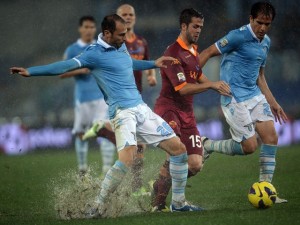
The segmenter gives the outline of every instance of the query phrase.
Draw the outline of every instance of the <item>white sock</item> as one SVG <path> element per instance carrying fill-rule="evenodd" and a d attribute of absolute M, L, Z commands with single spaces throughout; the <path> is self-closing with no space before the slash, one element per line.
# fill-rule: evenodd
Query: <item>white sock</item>
<path fill-rule="evenodd" d="M 241 144 L 240 143 L 233 140 L 234 139 L 222 140 L 212 140 L 208 139 L 208 140 L 204 142 L 204 146 L 207 151 L 210 152 L 216 152 L 229 155 L 244 155 Z"/>
<path fill-rule="evenodd" d="M 262 144 L 261 146 L 261 150 L 259 158 L 260 164 L 260 170 L 259 181 L 266 181 L 271 183 L 275 169 L 276 162 L 275 158 L 277 149 L 277 146 L 276 145 L 272 145 Z"/>
<path fill-rule="evenodd" d="M 113 166 L 109 169 L 103 181 L 102 181 L 100 194 L 99 194 L 98 198 L 98 202 L 101 204 L 105 203 L 108 197 L 109 193 L 110 193 L 114 192 L 121 182 L 123 178 L 126 174 L 128 170 L 128 169 L 125 165 L 125 164 L 120 161 L 117 160 Z"/>
<path fill-rule="evenodd" d="M 112 167 L 112 165 L 115 160 L 114 160 L 116 148 L 115 145 L 108 140 L 104 138 L 101 138 L 100 149 L 102 157 L 102 174 L 106 174 L 108 170 Z"/>
<path fill-rule="evenodd" d="M 188 172 L 187 153 L 185 153 L 177 156 L 170 156 L 170 174 L 172 178 L 172 204 L 177 208 L 182 208 L 185 202 L 185 190 Z"/>
<path fill-rule="evenodd" d="M 76 135 L 75 142 L 75 150 L 76 150 L 78 166 L 79 170 L 87 170 L 87 159 L 88 147 L 88 143 L 87 141 L 83 141 L 78 137 Z"/>

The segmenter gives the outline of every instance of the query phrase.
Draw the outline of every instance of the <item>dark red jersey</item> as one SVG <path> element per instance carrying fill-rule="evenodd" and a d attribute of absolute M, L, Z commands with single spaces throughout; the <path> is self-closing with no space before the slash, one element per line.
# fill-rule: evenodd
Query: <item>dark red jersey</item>
<path fill-rule="evenodd" d="M 179 90 L 184 87 L 188 83 L 197 83 L 202 74 L 201 68 L 199 64 L 197 48 L 195 45 L 191 51 L 182 40 L 183 39 L 178 38 L 177 41 L 168 47 L 164 54 L 166 56 L 171 56 L 177 59 L 175 62 L 171 62 L 167 64 L 167 68 L 161 68 L 162 86 L 161 91 L 155 105 L 155 111 L 158 115 L 162 116 L 168 111 L 175 111 L 179 115 L 182 128 L 188 128 L 192 126 L 196 126 L 196 123 L 193 110 L 193 95 L 180 96 Z"/>
<path fill-rule="evenodd" d="M 131 40 L 126 40 L 126 46 L 131 57 L 138 60 L 149 60 L 149 55 L 148 46 L 146 41 L 143 37 L 135 35 L 135 37 Z M 134 74 L 137 87 L 140 92 L 142 92 L 142 71 L 134 71 Z"/>

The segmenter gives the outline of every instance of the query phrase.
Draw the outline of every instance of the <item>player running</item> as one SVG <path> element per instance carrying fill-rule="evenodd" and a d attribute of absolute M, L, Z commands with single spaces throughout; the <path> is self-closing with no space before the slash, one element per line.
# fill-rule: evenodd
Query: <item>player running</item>
<path fill-rule="evenodd" d="M 127 29 L 124 20 L 119 16 L 114 14 L 105 17 L 102 22 L 102 33 L 100 34 L 96 44 L 90 46 L 80 55 L 70 60 L 58 62 L 43 66 L 31 67 L 27 69 L 20 67 L 13 67 L 10 69 L 12 74 L 18 74 L 26 77 L 31 76 L 40 76 L 61 74 L 69 71 L 84 67 L 90 69 L 109 106 L 109 116 L 115 133 L 118 152 L 118 159 L 113 166 L 107 173 L 101 185 L 101 189 L 94 206 L 87 212 L 87 217 L 95 217 L 104 215 L 105 211 L 105 203 L 109 205 L 108 200 L 109 194 L 116 190 L 119 185 L 133 163 L 133 160 L 136 153 L 138 140 L 161 148 L 170 154 L 170 170 L 172 178 L 172 206 L 175 211 L 196 211 L 201 210 L 196 206 L 192 205 L 187 202 L 185 198 L 185 189 L 188 169 L 186 149 L 169 125 L 160 117 L 152 112 L 143 101 L 135 83 L 133 74 L 133 70 L 145 70 L 165 66 L 164 62 L 175 59 L 171 57 L 161 57 L 155 61 L 135 60 L 130 57 L 124 42 Z"/>
<path fill-rule="evenodd" d="M 179 36 L 175 42 L 167 48 L 164 55 L 176 58 L 176 61 L 172 63 L 173 65 L 166 68 L 161 68 L 162 84 L 162 88 L 159 96 L 156 102 L 154 111 L 164 119 L 174 130 L 176 134 L 186 146 L 188 157 L 188 177 L 196 175 L 200 171 L 202 164 L 203 151 L 199 132 L 197 128 L 193 108 L 193 95 L 212 89 L 217 91 L 221 94 L 230 96 L 230 87 L 223 81 L 211 82 L 202 72 L 199 62 L 197 48 L 196 44 L 204 24 L 204 19 L 203 15 L 191 7 L 182 11 L 179 18 L 181 31 Z M 153 208 L 152 211 L 168 211 L 166 204 L 166 199 L 171 187 L 172 181 L 169 168 L 170 162 L 168 158 L 161 167 L 159 176 L 153 186 L 154 198 L 152 204 Z"/>
<path fill-rule="evenodd" d="M 62 78 L 74 77 L 75 81 L 75 89 L 74 93 L 75 105 L 75 118 L 72 133 L 76 135 L 75 140 L 75 147 L 80 175 L 86 174 L 87 168 L 88 141 L 82 139 L 83 133 L 96 121 L 108 119 L 108 107 L 104 100 L 103 94 L 100 92 L 94 77 L 90 74 L 90 70 L 86 68 L 84 68 L 74 71 L 68 72 L 60 76 Z M 66 60 L 74 58 L 84 51 L 89 45 L 96 42 L 94 38 L 96 33 L 96 20 L 91 16 L 82 16 L 79 21 L 79 28 L 80 38 L 74 43 L 67 48 L 64 54 L 64 59 Z M 115 147 L 113 143 L 102 137 L 100 147 L 102 155 L 103 164 L 102 169 L 102 174 L 106 174 L 113 163 Z"/>
<path fill-rule="evenodd" d="M 227 122 L 230 126 L 230 131 L 233 139 L 217 141 L 208 139 L 204 140 L 204 149 L 209 153 L 216 152 L 231 155 L 246 155 L 255 152 L 258 145 L 255 131 L 257 132 L 262 141 L 259 158 L 260 164 L 260 170 L 259 181 L 263 181 L 272 182 L 275 166 L 275 158 L 277 149 L 278 137 L 274 125 L 274 117 L 280 124 L 288 119 L 284 111 L 277 102 L 272 93 L 268 87 L 265 77 L 264 70 L 268 53 L 270 48 L 270 38 L 266 35 L 276 14 L 275 9 L 269 2 L 258 2 L 252 5 L 250 16 L 250 23 L 230 32 L 225 36 L 205 50 L 200 55 L 201 66 L 205 65 L 208 59 L 214 56 L 223 55 L 221 63 L 220 78 L 224 81 L 228 82 L 231 88 L 232 96 L 221 96 L 221 106 Z M 277 197 L 276 203 L 288 202 Z"/>

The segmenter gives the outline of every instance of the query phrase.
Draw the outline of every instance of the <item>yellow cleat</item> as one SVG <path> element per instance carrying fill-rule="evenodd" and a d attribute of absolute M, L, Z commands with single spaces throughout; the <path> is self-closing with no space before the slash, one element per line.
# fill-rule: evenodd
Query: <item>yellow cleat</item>
<path fill-rule="evenodd" d="M 97 137 L 97 133 L 105 126 L 105 122 L 104 121 L 100 121 L 95 123 L 94 123 L 91 128 L 86 131 L 82 137 L 83 142 L 84 141 L 91 138 Z"/>

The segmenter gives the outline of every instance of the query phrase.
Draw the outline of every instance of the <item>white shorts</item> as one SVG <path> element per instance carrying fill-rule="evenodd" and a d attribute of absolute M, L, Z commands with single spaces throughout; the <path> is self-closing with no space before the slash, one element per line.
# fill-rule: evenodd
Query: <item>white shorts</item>
<path fill-rule="evenodd" d="M 150 144 L 156 147 L 161 141 L 169 139 L 176 136 L 173 130 L 161 117 L 156 114 L 145 104 L 141 104 L 135 107 L 127 109 L 118 109 L 115 117 L 111 120 L 111 124 L 116 136 L 116 142 L 118 151 L 122 150 L 127 146 L 137 145 L 137 142 L 141 143 Z"/>
<path fill-rule="evenodd" d="M 231 103 L 225 106 L 222 106 L 222 109 L 227 122 L 230 126 L 230 130 L 233 140 L 240 142 L 249 138 L 255 135 L 255 123 L 258 121 L 267 121 L 274 120 L 274 117 L 272 113 L 269 105 L 264 95 L 260 93 L 260 95 L 254 97 L 246 101 L 237 103 L 234 99 Z"/>
<path fill-rule="evenodd" d="M 75 109 L 75 115 L 74 124 L 72 132 L 74 134 L 83 133 L 89 128 L 90 128 L 95 121 L 104 120 L 108 120 L 108 107 L 104 100 L 105 99 L 98 99 L 96 100 L 82 103 L 78 102 L 76 102 Z"/>

